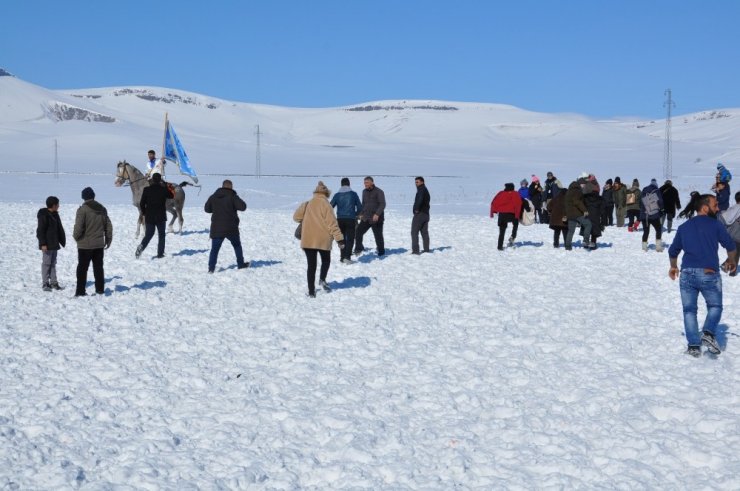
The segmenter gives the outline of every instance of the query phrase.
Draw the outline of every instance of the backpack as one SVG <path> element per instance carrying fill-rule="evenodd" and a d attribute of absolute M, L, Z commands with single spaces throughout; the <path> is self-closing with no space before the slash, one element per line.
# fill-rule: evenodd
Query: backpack
<path fill-rule="evenodd" d="M 519 220 L 521 225 L 527 226 L 531 225 L 535 223 L 535 209 L 530 199 L 526 199 L 529 205 L 529 212 L 524 207 L 522 210 L 521 216 Z"/>
<path fill-rule="evenodd" d="M 658 193 L 654 190 L 645 195 L 642 201 L 644 205 L 646 218 L 657 215 L 660 213 L 660 209 Z"/>
<path fill-rule="evenodd" d="M 627 191 L 626 197 L 625 201 L 627 205 L 631 205 L 636 203 L 637 199 L 637 192 L 631 192 Z"/>

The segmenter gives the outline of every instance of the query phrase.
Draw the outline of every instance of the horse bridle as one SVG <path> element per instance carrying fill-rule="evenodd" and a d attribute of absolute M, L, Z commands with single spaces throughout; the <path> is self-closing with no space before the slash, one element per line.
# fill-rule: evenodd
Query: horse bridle
<path fill-rule="evenodd" d="M 131 180 L 130 173 L 127 167 L 132 165 L 128 163 L 124 160 L 125 161 L 119 162 L 118 167 L 123 166 L 123 172 L 125 173 L 125 177 L 122 173 L 120 176 L 116 175 L 125 182 L 128 181 L 129 185 L 136 182 L 147 179 L 147 176 L 145 175 L 141 178 L 135 180 Z"/>

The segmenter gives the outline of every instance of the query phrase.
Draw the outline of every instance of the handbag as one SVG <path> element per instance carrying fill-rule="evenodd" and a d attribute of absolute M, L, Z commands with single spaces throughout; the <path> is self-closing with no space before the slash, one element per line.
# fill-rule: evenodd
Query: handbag
<path fill-rule="evenodd" d="M 301 240 L 302 234 L 302 221 L 300 222 L 296 228 L 294 232 L 294 237 L 299 240 Z M 305 214 L 307 210 L 308 206 L 308 202 L 305 203 L 304 213 L 304 217 L 305 219 Z"/>

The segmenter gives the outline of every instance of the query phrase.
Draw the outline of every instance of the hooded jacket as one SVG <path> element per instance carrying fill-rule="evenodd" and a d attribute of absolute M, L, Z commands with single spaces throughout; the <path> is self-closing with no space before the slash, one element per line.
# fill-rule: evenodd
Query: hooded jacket
<path fill-rule="evenodd" d="M 211 219 L 210 238 L 224 238 L 230 236 L 239 234 L 239 225 L 240 221 L 237 212 L 246 210 L 248 205 L 241 199 L 233 189 L 223 187 L 216 190 L 208 199 L 204 207 L 205 212 L 212 214 Z"/>
<path fill-rule="evenodd" d="M 660 218 L 662 210 L 664 212 L 664 204 L 662 195 L 656 184 L 650 184 L 643 189 L 640 200 L 640 215 L 643 220 L 655 220 Z M 645 205 L 647 202 L 647 197 L 652 194 L 657 194 L 657 202 L 658 210 L 651 215 L 647 215 L 647 211 Z"/>
<path fill-rule="evenodd" d="M 490 210 L 490 218 L 496 213 L 506 213 L 513 214 L 517 220 L 520 218 L 521 214 L 523 200 L 518 192 L 514 190 L 512 186 L 507 185 L 504 190 L 497 193 L 492 200 Z"/>
<path fill-rule="evenodd" d="M 73 233 L 73 237 L 77 243 L 78 249 L 88 250 L 93 249 L 107 248 L 111 245 L 113 234 L 112 224 L 107 214 L 106 208 L 93 199 L 85 201 L 77 210 Z"/>
<path fill-rule="evenodd" d="M 53 212 L 46 208 L 41 208 L 37 214 L 37 236 L 40 250 L 43 245 L 50 251 L 57 250 L 66 246 L 66 236 L 58 212 Z"/>
<path fill-rule="evenodd" d="M 343 240 L 343 235 L 338 226 L 337 219 L 335 218 L 333 209 L 324 193 L 320 192 L 314 192 L 312 199 L 301 204 L 294 213 L 293 220 L 302 224 L 301 241 L 301 247 L 305 249 L 317 249 L 330 251 L 332 246 L 332 240 L 338 241 Z"/>
<path fill-rule="evenodd" d="M 337 207 L 337 218 L 342 219 L 356 219 L 360 213 L 362 206 L 360 199 L 356 192 L 352 190 L 350 186 L 342 186 L 334 195 L 330 203 L 332 207 Z"/>

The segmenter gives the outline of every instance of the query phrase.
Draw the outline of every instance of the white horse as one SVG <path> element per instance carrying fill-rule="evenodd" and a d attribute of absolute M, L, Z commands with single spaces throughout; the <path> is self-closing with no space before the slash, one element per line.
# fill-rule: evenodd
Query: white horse
<path fill-rule="evenodd" d="M 133 199 L 133 204 L 139 211 L 139 216 L 137 221 L 136 238 L 139 237 L 141 228 L 144 223 L 144 217 L 141 212 L 140 205 L 141 198 L 144 188 L 150 184 L 147 177 L 134 166 L 124 160 L 119 162 L 117 166 L 115 185 L 119 188 L 128 180 L 132 193 Z M 168 225 L 168 233 L 174 233 L 173 225 L 176 218 L 178 220 L 179 227 L 177 233 L 181 233 L 184 220 L 182 211 L 184 206 L 185 198 L 185 193 L 183 187 L 191 184 L 185 180 L 178 185 L 174 183 L 174 191 L 175 195 L 174 199 L 168 199 L 166 203 L 167 211 L 173 215 Z"/>

